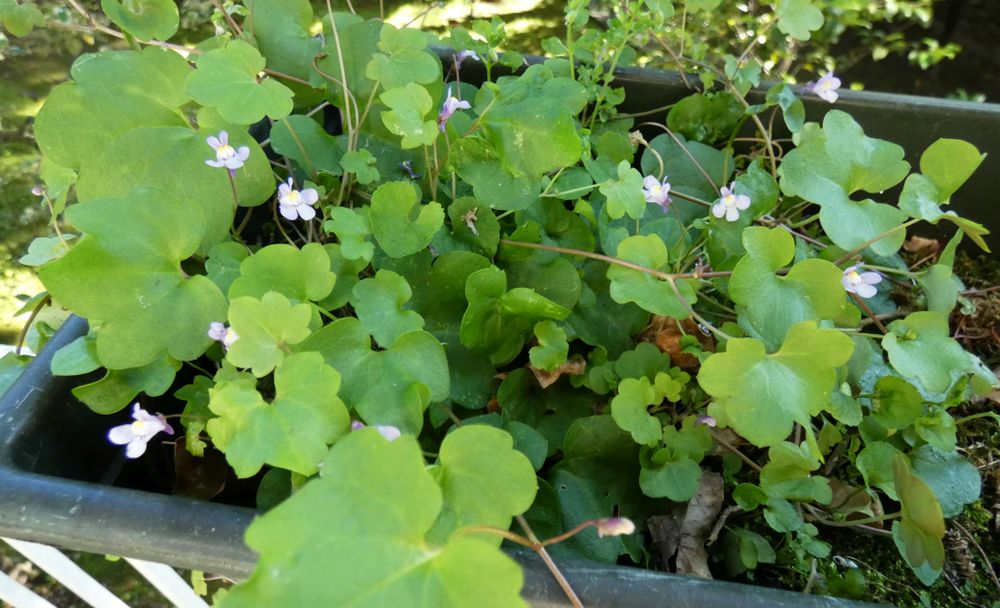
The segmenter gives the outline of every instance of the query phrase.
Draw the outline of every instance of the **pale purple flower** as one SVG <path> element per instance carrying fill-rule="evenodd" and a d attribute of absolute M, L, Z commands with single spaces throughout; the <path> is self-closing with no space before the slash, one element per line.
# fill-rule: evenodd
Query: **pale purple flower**
<path fill-rule="evenodd" d="M 453 57 L 456 64 L 460 64 L 466 59 L 471 58 L 479 62 L 480 58 L 475 51 L 466 49 L 461 51 Z"/>
<path fill-rule="evenodd" d="M 46 189 L 42 186 L 36 186 L 32 188 L 31 192 L 34 196 L 38 196 L 40 197 L 45 195 L 46 193 Z"/>
<path fill-rule="evenodd" d="M 821 98 L 830 103 L 836 102 L 839 97 L 837 90 L 842 85 L 841 80 L 834 75 L 832 71 L 828 71 L 815 83 L 810 83 L 808 86 L 809 90 Z"/>
<path fill-rule="evenodd" d="M 696 418 L 696 425 L 702 425 L 707 426 L 713 428 L 717 426 L 717 422 L 715 418 L 711 416 L 705 415 L 701 415 Z"/>
<path fill-rule="evenodd" d="M 622 517 L 611 517 L 601 519 L 596 521 L 597 533 L 599 537 L 627 535 L 635 532 L 635 525 L 630 519 Z"/>
<path fill-rule="evenodd" d="M 446 127 L 446 123 L 455 112 L 460 109 L 471 109 L 471 106 L 468 101 L 461 100 L 451 95 L 451 87 L 449 86 L 446 99 L 442 106 L 437 120 L 440 131 L 444 132 Z"/>
<path fill-rule="evenodd" d="M 174 430 L 161 413 L 153 415 L 141 408 L 138 403 L 134 403 L 132 415 L 134 422 L 113 427 L 108 431 L 108 438 L 111 443 L 118 445 L 126 445 L 126 457 L 132 459 L 140 457 L 146 450 L 148 442 L 158 433 L 163 432 L 173 436 Z"/>
<path fill-rule="evenodd" d="M 407 173 L 409 178 L 415 180 L 420 179 L 424 174 L 416 173 L 413 169 L 412 162 L 409 160 L 404 160 L 399 165 L 402 170 Z"/>
<path fill-rule="evenodd" d="M 397 439 L 401 436 L 401 432 L 397 427 L 389 425 L 374 425 L 374 429 L 388 441 L 393 441 Z M 366 428 L 365 424 L 359 421 L 352 421 L 350 430 L 355 431 Z"/>
<path fill-rule="evenodd" d="M 288 178 L 287 183 L 280 184 L 278 188 L 278 194 L 279 210 L 282 216 L 289 220 L 300 218 L 307 221 L 313 219 L 316 214 L 315 210 L 312 206 L 318 201 L 318 193 L 315 189 L 309 188 L 300 191 L 292 189 L 293 183 L 292 178 Z"/>
<path fill-rule="evenodd" d="M 227 349 L 239 338 L 238 334 L 231 328 L 220 322 L 212 322 L 207 335 L 212 339 L 220 343 Z"/>
<path fill-rule="evenodd" d="M 215 150 L 216 156 L 216 160 L 205 160 L 206 164 L 213 167 L 226 167 L 231 173 L 243 166 L 250 153 L 250 149 L 246 146 L 242 146 L 238 149 L 234 149 L 228 142 L 228 133 L 225 131 L 221 131 L 218 136 L 208 136 L 207 143 Z"/>
<path fill-rule="evenodd" d="M 724 218 L 728 221 L 733 222 L 738 220 L 740 215 L 740 211 L 748 209 L 751 203 L 750 197 L 742 194 L 738 195 L 734 194 L 735 185 L 735 181 L 728 187 L 723 186 L 720 190 L 720 199 L 711 207 L 711 213 L 717 218 Z"/>
<path fill-rule="evenodd" d="M 841 281 L 844 288 L 847 292 L 855 294 L 863 298 L 870 298 L 877 294 L 877 288 L 874 286 L 882 281 L 882 276 L 875 272 L 858 272 L 859 265 L 855 265 L 844 270 Z"/>
<path fill-rule="evenodd" d="M 662 183 L 654 176 L 650 175 L 643 178 L 643 193 L 647 202 L 659 205 L 666 211 L 671 201 L 669 194 L 671 186 L 664 177 Z"/>

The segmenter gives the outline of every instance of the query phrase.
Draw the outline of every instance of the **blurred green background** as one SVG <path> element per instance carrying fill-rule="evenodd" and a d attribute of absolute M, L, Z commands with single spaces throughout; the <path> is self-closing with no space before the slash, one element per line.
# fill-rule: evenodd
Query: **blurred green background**
<path fill-rule="evenodd" d="M 1000 35 L 1000 13 L 994 0 L 820 0 L 827 22 L 810 43 L 788 48 L 780 35 L 772 35 L 755 50 L 765 68 L 766 78 L 807 81 L 831 67 L 854 87 L 985 101 L 1000 99 L 998 58 L 992 47 Z M 34 237 L 49 232 L 49 210 L 30 190 L 38 183 L 38 157 L 32 133 L 32 120 L 50 89 L 67 79 L 71 61 L 81 53 L 110 47 L 114 41 L 93 32 L 84 18 L 65 3 L 45 0 L 38 2 L 50 25 L 21 38 L 0 34 L 0 344 L 14 342 L 26 315 L 14 316 L 25 300 L 42 289 L 31 269 L 17 263 Z M 511 49 L 540 54 L 541 40 L 562 33 L 563 2 L 555 0 L 506 0 L 498 2 L 401 2 L 389 0 L 383 3 L 386 19 L 398 26 L 412 24 L 438 30 L 473 19 L 500 16 L 507 24 Z M 724 1 L 708 21 L 687 21 L 683 32 L 668 32 L 666 37 L 683 35 L 706 51 L 746 41 L 760 28 L 758 0 Z M 197 40 L 211 34 L 214 6 L 209 0 L 187 0 L 180 2 L 181 30 L 174 41 Z M 591 1 L 592 16 L 598 27 L 609 15 L 608 0 Z M 355 9 L 372 17 L 379 15 L 378 1 L 354 2 Z M 660 65 L 660 57 L 640 49 L 640 64 Z M 85 0 L 82 5 L 97 14 L 98 2 Z M 323 14 L 326 2 L 316 3 L 316 13 Z M 346 3 L 336 2 L 337 10 L 346 10 Z"/>

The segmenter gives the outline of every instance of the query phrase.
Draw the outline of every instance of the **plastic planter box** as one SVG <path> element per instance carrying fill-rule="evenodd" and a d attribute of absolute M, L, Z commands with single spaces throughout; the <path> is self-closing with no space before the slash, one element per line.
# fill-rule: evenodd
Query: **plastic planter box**
<path fill-rule="evenodd" d="M 240 578 L 251 572 L 256 556 L 242 543 L 243 532 L 256 513 L 252 508 L 196 500 L 113 485 L 114 479 L 128 479 L 140 473 L 156 477 L 155 462 L 122 462 L 119 449 L 104 441 L 107 429 L 127 414 L 112 418 L 96 415 L 69 394 L 79 378 L 54 378 L 48 370 L 53 353 L 86 331 L 85 320 L 72 317 L 5 395 L 0 398 L 0 535 L 91 552 L 130 556 Z M 990 154 L 972 180 L 960 190 L 952 206 L 961 214 L 999 230 L 998 211 L 985 205 L 994 195 L 990 177 L 1000 169 L 1000 105 L 967 103 L 885 94 L 847 91 L 835 107 L 851 112 L 869 134 L 904 145 L 914 166 L 924 148 L 939 137 L 964 138 Z M 580 561 L 559 560 L 562 570 L 587 606 L 765 607 L 789 605 L 808 607 L 863 606 L 858 602 Z M 624 112 L 639 112 L 671 103 L 690 93 L 676 73 L 651 70 L 622 70 L 618 81 L 628 90 Z M 524 565 L 526 578 L 524 594 L 535 606 L 567 606 L 566 599 L 539 559 L 529 552 L 516 551 L 513 556 Z M 815 121 L 831 106 L 806 94 L 807 117 Z M 993 246 L 1000 245 L 995 234 L 987 238 Z M 475 76 L 471 65 L 466 76 Z"/>

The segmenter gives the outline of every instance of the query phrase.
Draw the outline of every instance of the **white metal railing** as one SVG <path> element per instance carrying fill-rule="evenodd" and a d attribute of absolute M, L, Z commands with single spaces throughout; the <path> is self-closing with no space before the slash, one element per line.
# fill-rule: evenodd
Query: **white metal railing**
<path fill-rule="evenodd" d="M 86 603 L 96 608 L 129 608 L 127 604 L 112 593 L 60 551 L 52 547 L 31 542 L 3 538 L 2 540 Z M 165 565 L 126 557 L 127 562 L 161 594 L 173 606 L 180 608 L 208 608 L 206 603 L 172 567 Z M 15 608 L 56 608 L 48 601 L 4 573 L 0 571 L 0 602 L 5 602 Z"/>

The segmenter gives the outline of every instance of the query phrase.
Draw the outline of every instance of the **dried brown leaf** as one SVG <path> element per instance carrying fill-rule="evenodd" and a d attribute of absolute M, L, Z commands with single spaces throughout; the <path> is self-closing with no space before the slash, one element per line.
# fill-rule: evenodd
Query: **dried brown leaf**
<path fill-rule="evenodd" d="M 537 368 L 529 363 L 528 367 L 535 376 L 539 384 L 543 389 L 548 387 L 556 382 L 564 375 L 574 376 L 583 374 L 586 368 L 586 362 L 582 357 L 574 356 L 557 368 L 551 372 Z"/>
<path fill-rule="evenodd" d="M 715 351 L 715 339 L 710 335 L 706 336 L 698 329 L 698 325 L 690 319 L 679 321 L 668 317 L 654 316 L 650 327 L 642 334 L 641 339 L 653 343 L 663 352 L 669 355 L 675 365 L 688 372 L 696 371 L 700 366 L 698 359 L 692 354 L 683 352 L 680 340 L 684 335 L 692 335 L 696 337 L 704 350 L 709 351 Z"/>
<path fill-rule="evenodd" d="M 676 562 L 677 573 L 690 574 L 705 578 L 712 578 L 708 563 L 705 547 L 709 535 L 723 503 L 723 479 L 719 473 L 702 473 L 698 489 L 688 504 L 681 526 Z"/>

